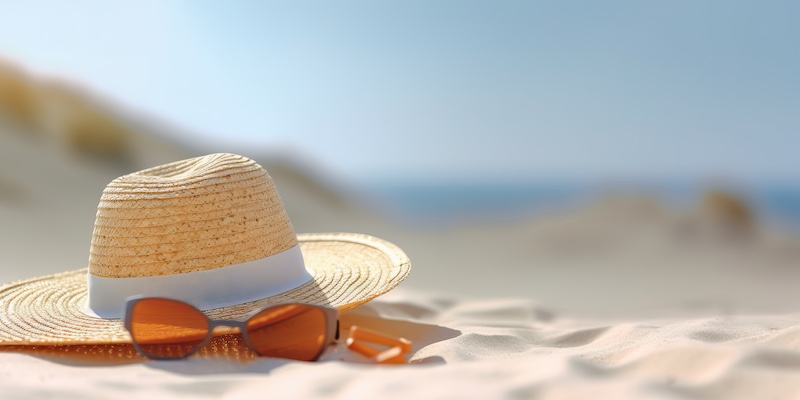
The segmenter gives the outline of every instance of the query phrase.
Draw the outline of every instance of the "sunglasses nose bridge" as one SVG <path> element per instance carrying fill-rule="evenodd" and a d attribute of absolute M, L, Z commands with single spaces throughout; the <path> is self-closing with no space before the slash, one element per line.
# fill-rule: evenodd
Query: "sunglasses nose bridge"
<path fill-rule="evenodd" d="M 221 328 L 218 333 L 225 334 L 229 333 L 242 332 L 246 329 L 246 322 L 234 320 L 209 320 L 209 332 L 213 334 L 218 329 L 216 328 Z"/>

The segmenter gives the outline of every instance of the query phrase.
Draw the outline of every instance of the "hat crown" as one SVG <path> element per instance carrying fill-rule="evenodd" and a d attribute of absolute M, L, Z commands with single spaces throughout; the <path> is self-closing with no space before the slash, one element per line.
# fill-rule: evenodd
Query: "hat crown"
<path fill-rule="evenodd" d="M 297 246 L 297 237 L 273 182 L 271 178 L 259 164 L 243 156 L 221 153 L 175 162 L 129 174 L 113 180 L 104 190 L 98 208 L 90 252 L 89 267 L 90 274 L 102 277 L 120 278 L 171 275 L 215 269 L 244 263 L 276 255 Z"/>

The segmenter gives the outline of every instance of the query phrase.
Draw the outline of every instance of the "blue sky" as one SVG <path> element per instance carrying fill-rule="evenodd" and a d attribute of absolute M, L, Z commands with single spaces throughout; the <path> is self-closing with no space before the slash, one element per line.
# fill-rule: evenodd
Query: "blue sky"
<path fill-rule="evenodd" d="M 416 179 L 529 179 L 570 177 L 772 179 L 797 180 L 800 163 L 800 3 L 791 1 L 604 1 L 533 1 L 283 2 L 140 1 L 121 4 L 97 1 L 0 1 L 0 53 L 44 74 L 71 77 L 122 103 L 186 129 L 193 137 L 213 143 L 295 149 L 346 177 L 368 180 L 383 175 Z"/>

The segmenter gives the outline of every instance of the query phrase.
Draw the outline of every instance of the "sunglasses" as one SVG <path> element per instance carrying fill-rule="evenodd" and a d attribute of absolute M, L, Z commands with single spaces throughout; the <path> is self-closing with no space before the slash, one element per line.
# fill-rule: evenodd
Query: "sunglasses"
<path fill-rule="evenodd" d="M 133 345 L 140 354 L 152 359 L 165 360 L 186 358 L 211 342 L 213 329 L 221 326 L 240 329 L 245 345 L 261 356 L 283 358 L 304 361 L 316 361 L 328 344 L 335 342 L 339 335 L 338 310 L 333 308 L 302 304 L 284 304 L 272 306 L 255 312 L 243 321 L 233 320 L 211 320 L 197 308 L 181 301 L 166 298 L 136 296 L 127 300 L 124 323 L 132 338 Z"/>

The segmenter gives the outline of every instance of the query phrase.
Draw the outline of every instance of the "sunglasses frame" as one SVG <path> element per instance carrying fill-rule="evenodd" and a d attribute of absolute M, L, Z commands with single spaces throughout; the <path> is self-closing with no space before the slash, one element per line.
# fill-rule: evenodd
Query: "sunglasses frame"
<path fill-rule="evenodd" d="M 126 301 L 126 306 L 124 316 L 124 327 L 130 334 L 132 344 L 139 354 L 154 360 L 178 360 L 188 358 L 197 352 L 201 348 L 208 345 L 214 337 L 213 332 L 217 327 L 237 328 L 242 336 L 245 346 L 260 356 L 263 356 L 251 344 L 247 330 L 247 324 L 254 317 L 262 312 L 273 308 L 296 305 L 311 307 L 322 310 L 326 319 L 326 327 L 325 336 L 326 346 L 322 346 L 318 354 L 314 357 L 314 361 L 318 359 L 329 344 L 335 344 L 339 337 L 339 312 L 337 308 L 301 303 L 284 303 L 272 305 L 256 310 L 248 315 L 244 320 L 212 320 L 202 311 L 196 307 L 183 301 L 164 297 L 150 297 L 137 295 L 129 297 Z M 200 343 L 189 353 L 183 357 L 175 358 L 160 357 L 148 354 L 141 349 L 134 337 L 132 323 L 133 309 L 140 302 L 147 300 L 165 300 L 180 303 L 192 308 L 205 318 L 208 323 L 208 333 L 205 339 Z"/>

